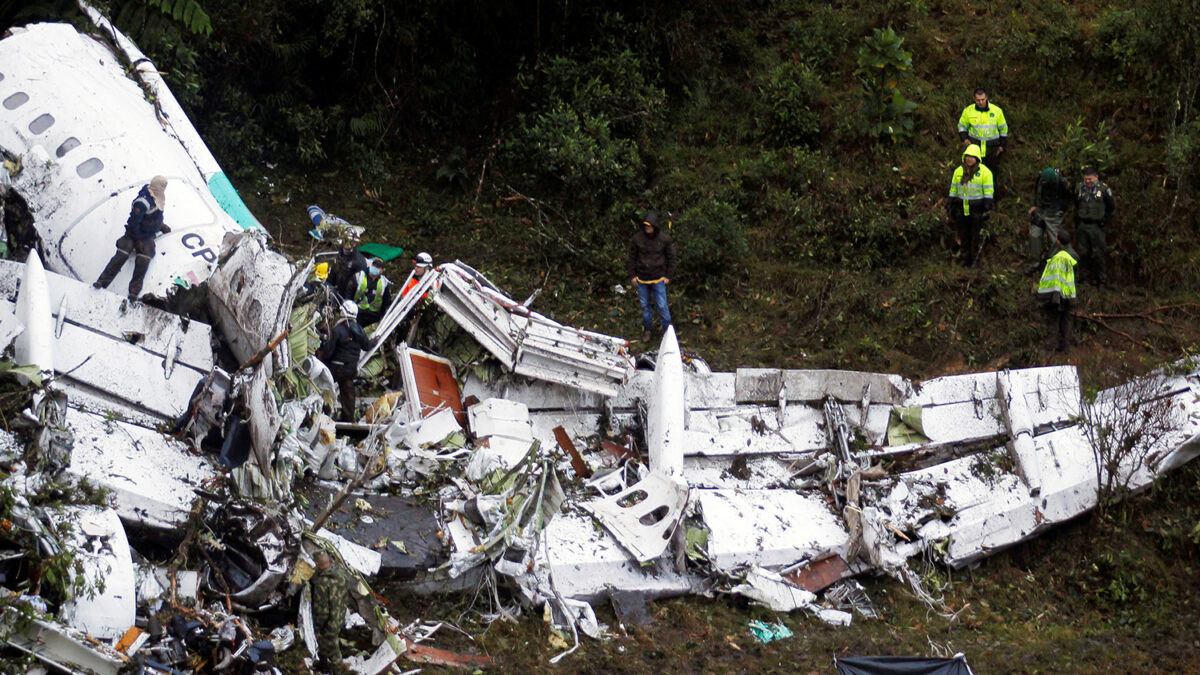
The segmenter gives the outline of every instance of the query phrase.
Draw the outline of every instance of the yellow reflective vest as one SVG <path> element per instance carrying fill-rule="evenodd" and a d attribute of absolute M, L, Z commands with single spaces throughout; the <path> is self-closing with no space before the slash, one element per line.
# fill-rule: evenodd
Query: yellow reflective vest
<path fill-rule="evenodd" d="M 979 162 L 977 172 L 966 183 L 962 182 L 965 166 L 961 165 L 956 169 L 953 175 L 949 193 L 950 198 L 961 200 L 963 215 L 971 215 L 973 207 L 975 213 L 983 213 L 991 208 L 994 198 L 994 182 L 992 173 L 988 167 Z M 963 156 L 973 156 L 979 159 L 979 150 L 977 146 L 972 145 L 967 148 Z"/>
<path fill-rule="evenodd" d="M 361 311 L 379 312 L 382 307 L 384 293 L 390 283 L 387 278 L 381 275 L 376 278 L 374 293 L 368 293 L 369 278 L 367 272 L 358 272 L 357 277 L 358 284 L 355 299 Z"/>
<path fill-rule="evenodd" d="M 1076 289 L 1074 269 L 1077 261 L 1064 249 L 1059 251 L 1047 261 L 1037 289 L 1038 300 L 1042 305 L 1058 304 L 1060 299 L 1074 299 L 1076 295 Z"/>
<path fill-rule="evenodd" d="M 1003 145 L 1008 135 L 1008 127 L 1003 111 L 996 105 L 989 103 L 987 110 L 980 110 L 973 104 L 966 107 L 960 116 L 958 123 L 958 131 L 980 146 L 981 156 L 986 156 L 989 145 L 994 147 Z"/>

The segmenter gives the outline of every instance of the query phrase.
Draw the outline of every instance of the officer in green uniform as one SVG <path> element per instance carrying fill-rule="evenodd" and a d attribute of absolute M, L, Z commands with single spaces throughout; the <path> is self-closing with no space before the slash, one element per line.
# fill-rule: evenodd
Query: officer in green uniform
<path fill-rule="evenodd" d="M 342 675 L 350 672 L 342 660 L 339 640 L 349 602 L 350 583 L 344 571 L 334 565 L 328 552 L 318 548 L 313 554 L 316 570 L 310 581 L 311 589 L 313 622 L 316 635 L 318 654 L 318 667 L 337 675 Z"/>
<path fill-rule="evenodd" d="M 1084 176 L 1083 181 L 1078 187 L 1075 200 L 1075 216 L 1082 281 L 1094 284 L 1103 289 L 1107 280 L 1106 270 L 1107 248 L 1105 227 L 1108 219 L 1115 210 L 1115 202 L 1111 190 L 1103 183 L 1099 181 L 1097 169 L 1087 166 L 1083 172 Z"/>

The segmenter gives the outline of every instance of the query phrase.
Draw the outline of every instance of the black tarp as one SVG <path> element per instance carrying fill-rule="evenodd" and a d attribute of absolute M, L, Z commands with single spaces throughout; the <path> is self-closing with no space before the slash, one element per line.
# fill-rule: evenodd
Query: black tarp
<path fill-rule="evenodd" d="M 963 655 L 959 654 L 951 659 L 895 656 L 851 657 L 834 659 L 839 675 L 973 675 Z"/>

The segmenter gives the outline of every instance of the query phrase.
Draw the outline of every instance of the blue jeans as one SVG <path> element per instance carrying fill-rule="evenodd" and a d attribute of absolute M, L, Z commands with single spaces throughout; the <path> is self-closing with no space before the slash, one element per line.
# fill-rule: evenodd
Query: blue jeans
<path fill-rule="evenodd" d="M 644 283 L 639 280 L 636 284 L 642 311 L 643 329 L 648 332 L 653 329 L 653 313 L 651 303 L 652 297 L 654 306 L 658 312 L 661 326 L 664 331 L 671 325 L 672 321 L 669 309 L 667 304 L 666 283 L 661 282 L 655 283 Z"/>

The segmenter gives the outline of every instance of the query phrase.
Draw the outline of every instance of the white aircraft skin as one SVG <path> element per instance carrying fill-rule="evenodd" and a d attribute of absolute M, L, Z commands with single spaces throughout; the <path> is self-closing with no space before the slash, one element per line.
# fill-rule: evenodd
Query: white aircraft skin
<path fill-rule="evenodd" d="M 0 41 L 0 148 L 21 159 L 22 171 L 12 178 L 13 187 L 26 199 L 42 242 L 47 269 L 84 281 L 95 281 L 114 252 L 138 191 L 157 174 L 168 178 L 164 216 L 171 232 L 157 238 L 155 256 L 144 281 L 143 294 L 165 297 L 177 285 L 196 285 L 205 281 L 215 268 L 223 235 L 244 230 L 222 207 L 208 185 L 214 176 L 227 184 L 207 149 L 181 140 L 197 134 L 180 110 L 168 124 L 160 118 L 138 83 L 126 76 L 121 62 L 107 46 L 65 24 L 33 24 Z M 127 289 L 133 266 L 132 255 L 109 289 L 122 295 Z M 160 80 L 155 91 L 167 91 Z"/>

